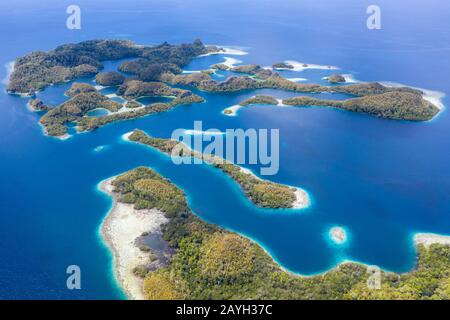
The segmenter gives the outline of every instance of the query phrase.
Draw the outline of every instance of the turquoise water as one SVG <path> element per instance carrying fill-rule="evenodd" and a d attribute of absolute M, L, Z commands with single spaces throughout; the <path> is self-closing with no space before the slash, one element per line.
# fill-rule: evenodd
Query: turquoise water
<path fill-rule="evenodd" d="M 376 265 L 389 270 L 403 272 L 413 268 L 416 258 L 411 236 L 416 232 L 450 233 L 449 202 L 450 178 L 450 117 L 446 110 L 434 121 L 423 123 L 391 121 L 332 109 L 316 108 L 279 108 L 267 106 L 240 109 L 238 117 L 225 117 L 220 111 L 255 94 L 272 94 L 278 98 L 293 96 L 293 93 L 269 90 L 231 94 L 201 94 L 208 102 L 178 107 L 168 112 L 106 126 L 94 132 L 76 135 L 65 141 L 43 136 L 37 121 L 41 115 L 27 111 L 25 99 L 0 93 L 0 235 L 0 298 L 112 299 L 124 297 L 112 276 L 111 254 L 99 239 L 98 229 L 111 204 L 111 199 L 97 191 L 99 181 L 141 165 L 148 165 L 170 179 L 186 192 L 191 208 L 204 220 L 238 232 L 258 242 L 285 268 L 303 274 L 313 274 L 324 271 L 347 259 Z M 275 4 L 264 1 L 230 1 L 223 3 L 200 1 L 157 1 L 150 6 L 142 1 L 97 3 L 78 1 L 83 11 L 82 29 L 76 32 L 65 29 L 65 4 L 46 0 L 38 5 L 26 1 L 0 4 L 1 64 L 5 65 L 16 57 L 34 50 L 49 50 L 60 44 L 96 38 L 126 38 L 144 44 L 191 41 L 199 36 L 206 43 L 238 46 L 250 54 L 242 56 L 230 56 L 248 63 L 258 63 L 264 66 L 288 59 L 342 67 L 342 73 L 351 73 L 358 80 L 390 81 L 450 93 L 447 77 L 450 72 L 448 57 L 450 22 L 445 18 L 450 8 L 446 1 L 438 1 L 406 7 L 402 2 L 379 1 L 383 11 L 383 30 L 371 32 L 365 28 L 366 4 L 355 0 L 337 6 L 331 1 L 282 1 Z M 270 210 L 256 208 L 229 177 L 206 165 L 177 166 L 167 157 L 151 149 L 122 141 L 120 135 L 139 127 L 154 136 L 169 137 L 175 128 L 193 129 L 194 120 L 203 120 L 204 129 L 214 128 L 224 131 L 228 128 L 280 128 L 280 172 L 270 180 L 304 188 L 313 198 L 313 205 L 305 210 Z M 82 290 L 67 291 L 65 269 L 70 264 L 80 265 L 82 272 Z M 44 101 L 55 105 L 68 99 L 63 94 L 71 83 L 51 87 L 38 94 Z M 306 70 L 302 72 L 286 71 L 283 75 L 319 83 L 330 73 L 325 70 Z M 350 237 L 344 246 L 336 246 L 328 237 L 329 228 L 337 225 L 344 227 Z M 224 56 L 208 56 L 193 61 L 186 70 L 200 70 L 222 61 Z M 105 69 L 114 70 L 119 62 L 108 62 Z M 341 98 L 345 96 L 323 94 L 328 98 Z M 258 174 L 259 166 L 247 166 Z M 81 79 L 90 84 L 93 79 Z"/>
<path fill-rule="evenodd" d="M 102 108 L 97 108 L 92 110 L 87 113 L 88 116 L 97 117 L 98 117 L 110 114 L 108 113 L 110 112 L 106 109 Z"/>

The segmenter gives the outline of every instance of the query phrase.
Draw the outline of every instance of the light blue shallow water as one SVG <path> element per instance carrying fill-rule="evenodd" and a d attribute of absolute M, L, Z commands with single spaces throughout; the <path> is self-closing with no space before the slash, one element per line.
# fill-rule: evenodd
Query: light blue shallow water
<path fill-rule="evenodd" d="M 256 107 L 241 109 L 238 117 L 224 117 L 220 111 L 256 93 L 252 92 L 233 94 L 203 94 L 207 103 L 179 107 L 169 112 L 107 126 L 91 133 L 77 135 L 66 141 L 45 137 L 37 123 L 41 114 L 29 112 L 25 106 L 27 100 L 0 92 L 0 298 L 65 298 L 69 299 L 124 298 L 111 275 L 111 255 L 99 239 L 98 228 L 112 201 L 97 191 L 98 181 L 141 165 L 148 165 L 169 178 L 186 192 L 191 207 L 201 218 L 252 238 L 265 247 L 278 262 L 288 269 L 303 274 L 312 274 L 327 270 L 346 258 L 376 265 L 394 271 L 406 271 L 413 267 L 416 258 L 411 236 L 415 231 L 450 234 L 450 203 L 448 195 L 450 188 L 450 118 L 447 110 L 432 122 L 420 123 L 389 121 L 332 109 Z M 166 40 L 173 43 L 187 42 L 199 37 L 206 43 L 245 47 L 250 54 L 234 58 L 264 66 L 287 59 L 342 67 L 342 73 L 352 73 L 358 80 L 387 80 L 450 93 L 448 81 L 450 40 L 449 4 L 445 1 L 415 2 L 410 6 L 405 6 L 406 1 L 378 1 L 382 9 L 383 27 L 379 32 L 365 29 L 365 1 L 348 1 L 338 6 L 331 1 L 279 1 L 275 4 L 267 1 L 228 1 L 224 3 L 205 1 L 158 1 L 151 4 L 134 0 L 126 3 L 116 1 L 93 4 L 87 1 L 78 1 L 82 9 L 82 29 L 76 32 L 65 29 L 65 3 L 53 1 L 2 3 L 0 7 L 1 65 L 32 50 L 49 50 L 60 44 L 96 38 L 127 38 L 143 44 L 159 43 Z M 271 180 L 307 189 L 313 199 L 313 205 L 305 210 L 277 210 L 259 209 L 243 196 L 237 185 L 222 173 L 205 165 L 176 166 L 165 156 L 151 149 L 122 141 L 121 135 L 138 127 L 155 136 L 168 138 L 175 128 L 192 129 L 194 120 L 202 120 L 205 128 L 280 128 L 280 172 Z M 66 266 L 78 264 L 82 271 L 82 291 L 66 290 Z M 47 103 L 56 104 L 68 99 L 62 94 L 71 84 L 52 86 L 38 95 Z M 328 238 L 328 229 L 336 225 L 344 227 L 350 234 L 345 246 L 336 246 Z M 306 78 L 311 82 L 319 82 L 329 71 L 307 70 L 303 72 L 285 72 L 286 77 Z M 195 61 L 185 69 L 199 71 L 223 60 L 221 56 L 208 56 Z M 281 98 L 295 94 L 270 90 L 257 90 Z M 107 70 L 114 70 L 119 63 L 105 63 Z M 248 167 L 258 173 L 258 165 Z"/>

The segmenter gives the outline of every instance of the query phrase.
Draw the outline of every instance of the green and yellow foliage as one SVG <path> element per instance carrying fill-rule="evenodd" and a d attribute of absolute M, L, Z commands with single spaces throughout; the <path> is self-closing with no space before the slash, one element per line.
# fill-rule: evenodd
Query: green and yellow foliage
<path fill-rule="evenodd" d="M 129 137 L 130 141 L 138 142 L 155 148 L 170 155 L 174 149 L 181 156 L 202 158 L 204 161 L 221 170 L 228 175 L 240 185 L 248 197 L 258 206 L 272 208 L 291 208 L 296 199 L 295 190 L 287 186 L 260 179 L 248 173 L 241 170 L 239 166 L 233 164 L 213 155 L 206 155 L 192 150 L 187 146 L 175 140 L 156 138 L 151 137 L 141 130 L 136 129 Z"/>
<path fill-rule="evenodd" d="M 134 272 L 139 276 L 145 276 L 143 289 L 147 299 L 333 299 L 448 299 L 450 295 L 450 246 L 434 244 L 428 248 L 418 245 L 418 264 L 414 270 L 405 274 L 398 274 L 381 272 L 381 289 L 370 289 L 367 284 L 369 276 L 367 266 L 355 263 L 342 264 L 323 274 L 307 277 L 295 275 L 281 269 L 261 247 L 240 235 L 226 231 L 202 221 L 193 214 L 187 206 L 184 194 L 168 180 L 147 167 L 139 167 L 116 178 L 113 182 L 116 192 L 122 195 L 118 201 L 124 200 L 124 195 L 133 194 L 134 202 L 147 197 L 159 200 L 155 202 L 156 208 L 164 207 L 169 198 L 154 189 L 160 188 L 175 195 L 176 205 L 172 213 L 167 215 L 169 220 L 164 227 L 164 238 L 177 250 L 167 267 L 147 273 L 145 268 L 138 266 Z"/>
<path fill-rule="evenodd" d="M 140 167 L 116 178 L 113 182 L 115 189 L 114 191 L 120 193 L 122 202 L 133 203 L 136 209 L 150 209 L 155 208 L 164 212 L 169 216 L 174 216 L 181 212 L 185 212 L 188 210 L 184 195 L 182 191 L 165 179 L 151 169 L 144 167 Z"/>
<path fill-rule="evenodd" d="M 151 300 L 180 300 L 185 298 L 182 292 L 183 285 L 172 276 L 171 275 L 168 270 L 162 269 L 154 272 L 149 273 L 144 280 L 143 290 L 145 295 L 146 299 Z"/>
<path fill-rule="evenodd" d="M 273 97 L 265 95 L 258 95 L 253 97 L 252 97 L 243 101 L 240 103 L 238 103 L 242 106 L 245 106 L 257 104 L 261 104 L 266 105 L 264 104 L 273 105 L 277 105 L 278 103 L 278 101 Z"/>
<path fill-rule="evenodd" d="M 105 96 L 96 91 L 90 91 L 91 86 L 85 85 L 74 84 L 68 92 L 69 95 L 73 95 L 69 100 L 50 110 L 40 119 L 40 123 L 44 126 L 48 135 L 55 136 L 59 136 L 64 135 L 67 131 L 66 124 L 70 122 L 77 123 L 88 116 L 85 115 L 90 111 L 97 108 L 103 108 L 113 112 L 118 111 L 122 106 L 118 103 L 109 99 Z"/>
<path fill-rule="evenodd" d="M 8 92 L 15 93 L 32 93 L 36 91 L 41 90 L 50 85 L 69 81 L 77 77 L 95 75 L 102 67 L 101 61 L 119 59 L 130 57 L 136 57 L 142 54 L 142 48 L 140 48 L 130 41 L 122 40 L 90 40 L 74 44 L 68 44 L 62 45 L 51 51 L 46 52 L 40 51 L 31 53 L 22 57 L 17 58 L 15 62 L 15 68 L 7 88 Z"/>
<path fill-rule="evenodd" d="M 230 283 L 239 281 L 244 277 L 252 273 L 255 267 L 254 263 L 255 253 L 253 248 L 249 241 L 235 234 L 225 233 L 224 234 L 217 232 L 210 237 L 202 246 L 200 250 L 200 258 L 199 262 L 200 272 L 205 278 L 212 281 L 221 283 L 225 282 Z"/>

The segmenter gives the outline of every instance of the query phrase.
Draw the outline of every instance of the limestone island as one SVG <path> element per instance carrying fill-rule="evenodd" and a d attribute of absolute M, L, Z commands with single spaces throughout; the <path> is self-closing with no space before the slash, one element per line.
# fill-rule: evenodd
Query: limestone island
<path fill-rule="evenodd" d="M 275 98 L 268 96 L 256 96 L 239 103 L 239 107 L 254 105 L 277 105 L 301 107 L 332 107 L 344 110 L 370 114 L 381 118 L 401 120 L 418 121 L 424 121 L 432 119 L 439 111 L 439 108 L 423 98 L 421 94 L 411 89 L 405 88 L 397 91 L 389 90 L 385 90 L 386 87 L 374 83 L 370 85 L 366 84 L 350 85 L 345 89 L 352 92 L 355 88 L 358 92 L 363 88 L 375 91 L 378 87 L 382 93 L 375 93 L 364 95 L 360 97 L 341 100 L 329 100 L 319 99 L 308 96 L 300 96 L 281 100 L 281 102 Z M 225 109 L 223 114 L 234 115 L 237 107 Z"/>
<path fill-rule="evenodd" d="M 346 81 L 345 77 L 340 74 L 333 74 L 325 78 L 328 82 L 333 83 L 345 83 Z"/>
<path fill-rule="evenodd" d="M 307 207 L 310 201 L 308 195 L 304 190 L 264 180 L 256 176 L 250 171 L 244 169 L 232 163 L 214 155 L 204 154 L 191 149 L 186 145 L 175 140 L 150 137 L 143 131 L 135 129 L 134 131 L 126 136 L 127 140 L 143 144 L 154 148 L 169 155 L 175 154 L 184 157 L 194 157 L 198 158 L 220 170 L 229 176 L 240 185 L 246 196 L 257 206 L 268 208 L 294 208 L 298 209 Z"/>
<path fill-rule="evenodd" d="M 113 71 L 111 72 L 101 72 L 96 75 L 95 80 L 98 85 L 105 86 L 117 86 L 122 84 L 125 80 L 125 76 L 117 72 Z"/>
<path fill-rule="evenodd" d="M 289 80 L 270 70 L 264 69 L 257 65 L 234 66 L 230 70 L 236 73 L 246 73 L 246 76 L 232 76 L 221 82 L 213 80 L 209 75 L 202 73 L 174 75 L 167 73 L 160 77 L 162 81 L 175 85 L 191 86 L 203 91 L 225 93 L 261 89 L 274 89 L 307 93 L 336 93 L 345 94 L 354 97 L 342 100 L 326 100 L 309 97 L 302 97 L 283 100 L 283 104 L 287 104 L 295 106 L 313 106 L 334 107 L 350 111 L 370 114 L 382 118 L 398 120 L 421 121 L 429 121 L 441 110 L 432 103 L 424 98 L 425 93 L 420 90 L 407 87 L 388 87 L 376 82 L 328 86 L 316 84 L 297 83 Z"/>
<path fill-rule="evenodd" d="M 232 116 L 236 115 L 238 110 L 241 108 L 252 105 L 278 105 L 280 102 L 276 99 L 273 97 L 265 95 L 256 95 L 241 102 L 237 105 L 232 106 L 223 110 L 223 114 L 227 115 Z"/>
<path fill-rule="evenodd" d="M 137 99 L 144 96 L 171 96 L 175 98 L 169 103 L 156 103 L 138 108 L 135 104 L 131 103 L 132 108 L 125 107 L 96 91 L 96 87 L 86 84 L 74 83 L 66 93 L 71 99 L 55 107 L 42 107 L 46 103 L 39 104 L 35 101 L 29 104 L 32 110 L 49 111 L 39 120 L 48 135 L 60 137 L 65 136 L 67 132 L 67 125 L 75 123 L 78 131 L 87 131 L 95 129 L 112 122 L 140 117 L 153 113 L 166 111 L 178 105 L 204 102 L 203 98 L 194 94 L 188 90 L 173 88 L 161 82 L 160 77 L 166 73 L 177 74 L 182 72 L 182 68 L 189 63 L 192 59 L 201 55 L 220 51 L 223 49 L 212 46 L 205 47 L 199 39 L 190 44 L 172 45 L 166 43 L 156 46 L 139 46 L 130 41 L 118 40 L 91 40 L 73 44 L 67 44 L 58 47 L 54 50 L 46 52 L 34 52 L 16 59 L 7 88 L 7 93 L 33 97 L 36 92 L 42 90 L 51 85 L 71 81 L 78 77 L 94 76 L 99 88 L 107 86 L 119 86 L 116 96 L 121 96 L 128 101 Z M 120 65 L 119 70 L 130 76 L 127 77 L 119 72 L 99 72 L 103 67 L 102 60 L 130 59 Z M 99 108 L 109 109 L 110 113 L 104 116 L 91 117 L 86 114 L 90 111 Z"/>
<path fill-rule="evenodd" d="M 301 300 L 372 299 L 450 299 L 450 279 L 448 273 L 450 266 L 450 241 L 439 238 L 429 239 L 426 246 L 419 242 L 415 243 L 418 253 L 417 265 L 411 272 L 400 274 L 381 271 L 381 288 L 376 290 L 368 288 L 367 281 L 369 274 L 367 265 L 351 262 L 343 263 L 322 274 L 311 276 L 301 276 L 283 270 L 259 245 L 240 235 L 207 223 L 195 215 L 187 205 L 186 196 L 178 187 L 151 169 L 144 167 L 140 167 L 102 182 L 102 189 L 114 198 L 114 204 L 101 226 L 102 236 L 112 249 L 116 277 L 130 299 L 164 300 L 169 299 L 220 299 L 297 299 Z M 163 243 L 153 247 L 145 244 L 148 237 L 156 237 Z"/>
<path fill-rule="evenodd" d="M 37 98 L 34 98 L 30 100 L 27 105 L 31 111 L 39 112 L 46 111 L 49 109 L 49 106 L 45 105 L 41 99 Z"/>
<path fill-rule="evenodd" d="M 347 100 L 327 100 L 301 96 L 283 100 L 283 104 L 300 107 L 311 106 L 332 107 L 355 112 L 369 113 L 381 118 L 416 121 L 424 121 L 432 119 L 439 111 L 438 107 L 423 98 L 424 93 L 416 89 L 405 87 L 389 87 L 373 82 L 345 85 L 339 84 L 331 86 L 293 82 L 281 76 L 275 71 L 253 64 L 234 66 L 223 64 L 213 65 L 211 70 L 184 74 L 182 68 L 196 57 L 223 52 L 222 48 L 206 46 L 198 39 L 190 44 L 172 45 L 165 43 L 155 46 L 140 46 L 125 40 L 93 40 L 72 44 L 66 44 L 47 52 L 34 52 L 16 59 L 7 88 L 8 93 L 21 95 L 34 96 L 36 92 L 54 84 L 72 81 L 78 77 L 95 76 L 96 87 L 83 83 L 74 83 L 66 93 L 71 99 L 57 106 L 50 106 L 40 100 L 31 100 L 28 105 L 31 110 L 45 113 L 39 121 L 49 136 L 67 137 L 67 125 L 74 125 L 78 132 L 91 131 L 113 122 L 141 117 L 155 113 L 164 112 L 177 106 L 203 102 L 202 97 L 185 88 L 181 89 L 172 86 L 190 87 L 203 91 L 218 93 L 238 92 L 244 90 L 273 89 L 306 93 L 338 93 L 350 96 Z M 101 72 L 104 60 L 127 59 L 118 68 L 121 73 L 115 71 Z M 170 97 L 174 99 L 167 103 L 154 103 L 144 106 L 135 100 L 145 96 L 156 97 Z M 234 75 L 223 81 L 215 81 L 210 77 L 214 70 L 228 70 L 241 76 Z M 96 91 L 102 87 L 118 86 L 115 94 L 106 96 Z M 89 116 L 90 111 L 101 108 L 108 110 L 107 114 L 98 116 Z M 264 101 L 250 101 L 243 104 L 274 104 L 273 100 L 265 96 Z M 342 82 L 342 75 L 333 75 L 328 78 L 333 84 Z M 274 64 L 274 70 L 293 67 L 287 63 Z M 122 103 L 109 99 L 116 96 L 126 101 Z M 233 115 L 233 109 L 228 109 L 223 114 Z"/>
<path fill-rule="evenodd" d="M 280 62 L 272 65 L 272 68 L 275 70 L 289 70 L 294 69 L 294 66 L 288 63 L 284 62 Z"/>
<path fill-rule="evenodd" d="M 219 64 L 217 64 L 211 65 L 211 69 L 218 70 L 229 70 L 229 66 L 225 64 L 221 63 Z"/>

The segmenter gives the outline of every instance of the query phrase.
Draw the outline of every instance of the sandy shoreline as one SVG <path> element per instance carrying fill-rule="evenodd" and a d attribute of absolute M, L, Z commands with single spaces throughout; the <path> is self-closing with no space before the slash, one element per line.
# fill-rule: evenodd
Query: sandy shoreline
<path fill-rule="evenodd" d="M 151 233 L 160 231 L 161 225 L 167 222 L 167 219 L 161 211 L 155 209 L 135 210 L 131 204 L 126 204 L 118 202 L 113 192 L 113 187 L 111 183 L 115 177 L 102 181 L 99 185 L 99 189 L 113 198 L 113 205 L 101 225 L 101 236 L 112 252 L 113 257 L 114 275 L 117 280 L 129 299 L 139 300 L 143 300 L 144 296 L 142 290 L 143 280 L 133 274 L 133 270 L 136 266 L 149 264 L 149 253 L 141 251 L 136 245 L 135 240 L 145 232 Z"/>
<path fill-rule="evenodd" d="M 420 244 L 424 245 L 427 249 L 431 244 L 437 243 L 439 244 L 450 245 L 450 236 L 428 233 L 418 233 L 414 235 L 414 243 L 416 246 Z"/>
<path fill-rule="evenodd" d="M 303 209 L 307 208 L 310 204 L 310 199 L 308 193 L 304 190 L 300 188 L 292 186 L 281 184 L 281 185 L 289 187 L 295 189 L 294 193 L 296 198 L 296 199 L 293 203 L 291 208 L 289 209 Z M 243 167 L 239 167 L 241 172 L 251 175 L 256 178 L 260 180 L 263 180 L 252 172 L 251 170 Z"/>
<path fill-rule="evenodd" d="M 237 115 L 237 111 L 241 108 L 243 108 L 244 107 L 238 104 L 229 107 L 223 110 L 222 113 L 223 114 L 226 116 L 235 116 Z"/>
<path fill-rule="evenodd" d="M 116 279 L 125 292 L 129 299 L 144 299 L 142 288 L 143 280 L 132 273 L 135 266 L 145 264 L 149 262 L 148 253 L 142 252 L 135 244 L 135 239 L 140 236 L 143 232 L 156 232 L 160 230 L 160 226 L 167 221 L 163 213 L 158 210 L 136 210 L 129 204 L 118 203 L 112 191 L 113 187 L 111 183 L 115 177 L 102 181 L 99 185 L 99 189 L 113 198 L 113 205 L 101 225 L 101 235 L 103 240 L 108 246 L 112 252 L 113 258 L 114 274 Z M 431 244 L 438 243 L 446 245 L 450 245 L 450 236 L 446 236 L 428 233 L 418 233 L 414 235 L 413 242 L 416 247 L 422 243 L 427 249 Z M 304 275 L 293 272 L 285 268 L 278 262 L 274 260 L 280 267 L 285 272 L 303 277 L 315 276 L 319 274 L 323 274 L 346 263 L 364 264 L 360 262 L 348 260 L 343 261 L 334 267 L 330 269 L 314 275 Z M 252 239 L 244 235 L 247 238 L 258 245 L 261 245 Z M 263 247 L 262 247 L 265 252 L 273 258 L 271 254 Z M 248 169 L 243 169 L 244 172 L 252 174 Z"/>
<path fill-rule="evenodd" d="M 422 97 L 425 100 L 431 103 L 439 109 L 439 111 L 435 116 L 433 119 L 437 117 L 445 108 L 445 106 L 443 102 L 444 96 L 445 98 L 445 93 L 438 91 L 431 90 L 417 87 L 410 86 L 394 82 L 386 81 L 379 81 L 379 83 L 385 86 L 394 88 L 399 87 L 407 87 L 418 90 L 423 92 Z"/>
<path fill-rule="evenodd" d="M 296 209 L 302 209 L 306 208 L 310 205 L 310 201 L 308 193 L 304 190 L 296 187 L 293 187 L 297 190 L 294 193 L 296 197 L 296 199 L 294 203 L 293 204 L 293 208 Z"/>
<path fill-rule="evenodd" d="M 234 117 L 238 115 L 238 111 L 242 108 L 243 108 L 260 105 L 265 105 L 263 104 L 252 104 L 244 106 L 239 104 L 237 104 L 226 108 L 222 110 L 222 114 L 226 116 L 230 116 Z M 275 105 L 269 105 L 269 106 L 288 107 L 296 107 L 294 106 L 283 104 L 283 99 L 276 99 L 278 103 Z M 250 97 L 252 98 L 256 97 L 254 96 Z"/>
<path fill-rule="evenodd" d="M 207 56 L 224 54 L 233 55 L 246 55 L 249 53 L 237 47 L 230 47 L 218 45 L 206 45 L 209 46 L 214 46 L 218 47 L 222 49 L 221 51 L 216 51 L 204 54 L 199 55 L 198 57 L 203 57 Z"/>
<path fill-rule="evenodd" d="M 311 203 L 309 195 L 305 190 L 297 187 L 291 186 L 287 186 L 296 190 L 294 192 L 296 199 L 293 203 L 291 209 L 304 209 L 310 206 Z M 252 172 L 251 170 L 243 167 L 241 166 L 237 166 L 239 167 L 241 172 L 248 174 L 260 180 L 263 180 Z M 129 136 L 134 132 L 132 131 L 127 133 L 126 133 L 121 136 L 122 140 L 129 142 L 134 142 L 129 139 Z"/>
<path fill-rule="evenodd" d="M 10 77 L 14 71 L 15 65 L 15 61 L 9 61 L 5 66 L 6 70 L 6 74 L 4 79 L 2 79 L 2 84 L 7 85 L 9 84 L 10 78 Z"/>
<path fill-rule="evenodd" d="M 303 71 L 307 69 L 330 70 L 338 70 L 339 68 L 335 66 L 327 65 L 310 64 L 310 63 L 299 62 L 294 60 L 287 60 L 284 62 L 294 67 L 293 68 L 287 70 L 296 71 Z"/>

